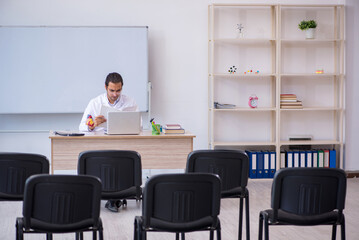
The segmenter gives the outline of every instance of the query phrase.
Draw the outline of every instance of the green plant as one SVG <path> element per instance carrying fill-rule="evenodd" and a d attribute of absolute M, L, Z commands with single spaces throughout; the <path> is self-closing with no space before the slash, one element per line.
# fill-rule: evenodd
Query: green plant
<path fill-rule="evenodd" d="M 317 26 L 317 24 L 315 20 L 311 20 L 307 21 L 304 20 L 302 21 L 298 24 L 299 29 L 304 30 L 306 30 L 310 28 L 316 28 Z"/>

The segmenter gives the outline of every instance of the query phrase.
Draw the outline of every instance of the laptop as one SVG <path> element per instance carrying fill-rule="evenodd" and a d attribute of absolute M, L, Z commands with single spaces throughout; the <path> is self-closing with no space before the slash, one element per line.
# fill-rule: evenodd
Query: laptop
<path fill-rule="evenodd" d="M 113 111 L 115 112 L 108 112 L 107 117 L 107 129 L 106 134 L 126 134 L 131 135 L 129 134 L 135 135 L 140 133 L 141 127 L 141 112 L 119 112 Z"/>

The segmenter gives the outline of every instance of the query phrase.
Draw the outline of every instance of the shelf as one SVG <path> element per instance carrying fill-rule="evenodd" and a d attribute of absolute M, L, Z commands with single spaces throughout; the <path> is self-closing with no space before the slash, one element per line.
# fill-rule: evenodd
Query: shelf
<path fill-rule="evenodd" d="M 209 142 L 211 148 L 220 147 L 243 149 L 271 150 L 276 152 L 278 163 L 281 151 L 291 145 L 313 145 L 319 149 L 324 145 L 334 145 L 338 153 L 338 161 L 337 166 L 343 168 L 344 140 L 345 73 L 345 64 L 344 5 L 292 5 L 270 4 L 266 5 L 238 4 L 211 4 L 209 8 L 208 61 L 208 87 L 209 104 L 208 108 Z M 280 109 L 280 94 L 292 93 L 297 95 L 299 100 L 303 101 L 303 108 L 297 109 Z M 305 32 L 298 29 L 298 24 L 304 19 L 315 19 L 318 25 L 316 32 L 315 39 L 305 39 Z M 282 141 L 292 134 L 307 134 L 313 136 L 313 139 L 327 139 L 310 141 Z M 254 93 L 261 98 L 261 103 L 258 108 L 253 109 L 248 106 L 248 97 Z M 215 109 L 212 103 L 216 101 L 234 104 L 238 107 L 231 109 Z M 238 67 L 235 74 L 226 71 L 232 66 Z M 238 24 L 241 24 L 241 33 L 238 32 Z M 324 70 L 322 74 L 315 73 L 318 70 Z M 248 69 L 255 71 L 248 74 Z M 256 74 L 257 69 L 262 72 Z"/>
<path fill-rule="evenodd" d="M 215 146 L 274 146 L 277 144 L 274 142 L 213 142 L 212 145 Z"/>
<path fill-rule="evenodd" d="M 217 39 L 209 40 L 209 42 L 219 43 L 238 44 L 249 44 L 249 45 L 253 44 L 257 45 L 258 44 L 265 44 L 273 42 L 277 41 L 276 40 L 271 38 L 262 38 L 264 39 L 256 38 L 226 38 L 220 39 L 221 38 Z"/>
<path fill-rule="evenodd" d="M 324 77 L 337 77 L 342 76 L 342 74 L 332 73 L 325 73 L 321 74 L 313 73 L 281 73 L 283 74 L 278 74 L 282 77 L 309 77 L 313 78 L 313 77 L 317 78 Z"/>
<path fill-rule="evenodd" d="M 340 141 L 332 140 L 314 140 L 312 141 L 280 141 L 280 145 L 340 145 L 341 143 Z"/>
<path fill-rule="evenodd" d="M 305 107 L 301 109 L 284 109 L 280 108 L 280 111 L 338 111 L 342 110 L 342 108 L 330 107 Z"/>
<path fill-rule="evenodd" d="M 285 44 L 288 43 L 288 44 L 297 43 L 311 44 L 314 43 L 326 43 L 339 42 L 344 40 L 342 39 L 281 39 L 280 41 Z"/>
<path fill-rule="evenodd" d="M 268 107 L 269 108 L 259 108 L 241 107 L 235 107 L 237 108 L 229 109 L 218 109 L 210 108 L 210 111 L 217 112 L 259 112 L 270 111 L 274 111 L 277 109 L 273 107 L 272 108 Z"/>
<path fill-rule="evenodd" d="M 266 73 L 257 73 L 259 74 L 253 73 L 248 74 L 240 73 L 231 74 L 229 73 L 215 73 L 213 74 L 209 74 L 209 76 L 225 78 L 253 78 L 270 77 L 274 77 L 275 75 L 276 74 Z"/>

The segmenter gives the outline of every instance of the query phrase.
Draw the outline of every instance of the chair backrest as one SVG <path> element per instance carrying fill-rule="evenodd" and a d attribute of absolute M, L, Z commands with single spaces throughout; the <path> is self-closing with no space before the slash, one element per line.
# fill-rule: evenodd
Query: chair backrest
<path fill-rule="evenodd" d="M 28 177 L 35 174 L 39 174 L 43 173 L 48 174 L 49 172 L 49 161 L 45 156 L 37 154 L 23 153 L 0 153 L 0 200 L 22 200 L 24 191 L 25 182 Z"/>
<path fill-rule="evenodd" d="M 207 217 L 211 217 L 215 220 L 213 224 L 214 226 L 217 222 L 216 221 L 220 211 L 220 187 L 221 185 L 219 177 L 213 174 L 203 173 L 190 173 L 186 174 L 162 174 L 151 177 L 146 184 L 143 195 L 143 202 L 142 215 L 144 219 L 144 226 L 149 227 L 153 226 L 153 221 L 159 220 L 161 222 L 167 223 L 167 226 L 171 226 L 171 223 L 187 223 L 194 222 Z"/>
<path fill-rule="evenodd" d="M 23 209 L 24 225 L 25 229 L 30 229 L 43 230 L 51 232 L 69 232 L 74 231 L 91 226 L 97 226 L 99 221 L 101 194 L 101 182 L 97 177 L 91 176 L 65 175 L 52 175 L 43 174 L 31 176 L 26 182 L 23 205 Z"/>
<path fill-rule="evenodd" d="M 135 186 L 142 186 L 142 177 L 141 156 L 136 151 L 116 150 L 98 150 L 96 151 L 86 151 L 79 154 L 78 167 L 78 174 L 91 175 L 96 176 L 101 179 L 103 185 L 102 190 L 104 192 L 114 192 L 123 190 Z"/>
<path fill-rule="evenodd" d="M 221 178 L 222 184 L 222 192 L 237 187 L 246 187 L 248 182 L 249 166 L 249 159 L 246 153 L 242 151 L 238 150 L 198 150 L 191 152 L 188 156 L 187 161 L 186 172 L 199 172 L 212 173 L 216 174 Z"/>
<path fill-rule="evenodd" d="M 274 177 L 272 185 L 271 206 L 274 212 L 274 219 L 276 222 L 278 209 L 294 214 L 307 216 L 312 215 L 316 215 L 337 210 L 340 212 L 344 209 L 346 193 L 346 183 L 347 179 L 344 171 L 340 169 L 328 168 L 287 168 L 278 170 Z"/>

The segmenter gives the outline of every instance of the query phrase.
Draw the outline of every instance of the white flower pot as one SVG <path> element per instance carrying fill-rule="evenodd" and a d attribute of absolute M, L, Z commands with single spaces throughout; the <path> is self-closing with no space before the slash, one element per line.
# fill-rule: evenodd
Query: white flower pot
<path fill-rule="evenodd" d="M 310 28 L 306 30 L 305 29 L 306 39 L 314 39 L 315 37 L 315 33 L 316 29 L 314 28 Z"/>

